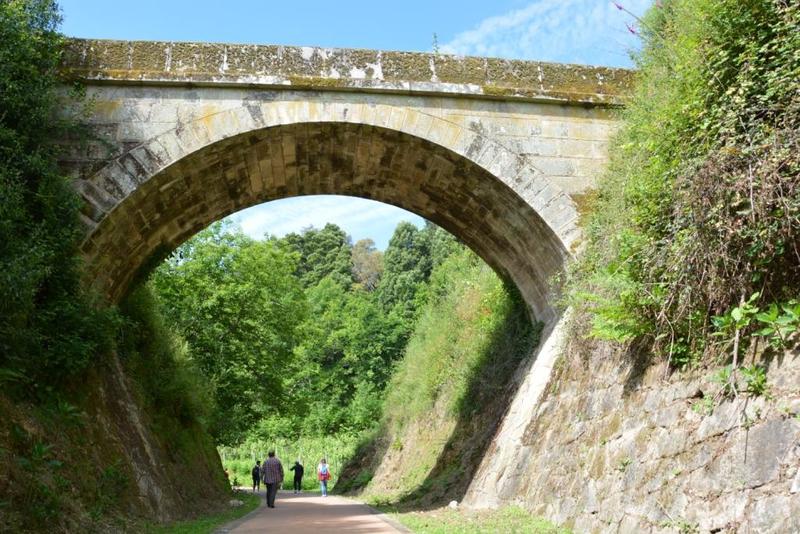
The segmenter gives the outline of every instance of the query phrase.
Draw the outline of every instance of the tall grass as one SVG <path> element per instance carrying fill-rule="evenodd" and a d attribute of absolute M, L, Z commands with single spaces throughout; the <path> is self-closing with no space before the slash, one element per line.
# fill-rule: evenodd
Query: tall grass
<path fill-rule="evenodd" d="M 717 319 L 745 303 L 762 308 L 797 298 L 800 284 L 800 20 L 800 3 L 786 0 L 665 0 L 655 3 L 639 25 L 645 45 L 637 58 L 637 85 L 622 114 L 622 126 L 610 148 L 610 166 L 601 181 L 587 226 L 585 250 L 568 285 L 571 305 L 589 312 L 593 336 L 621 342 L 642 341 L 676 368 L 740 355 L 736 352 L 753 346 L 755 324 L 729 336 Z"/>
<path fill-rule="evenodd" d="M 433 271 L 428 289 L 428 300 L 422 311 L 405 353 L 386 391 L 381 428 L 374 434 L 365 437 L 339 488 L 367 491 L 364 495 L 380 502 L 395 501 L 414 506 L 418 503 L 426 505 L 461 498 L 471 475 L 491 439 L 512 390 L 509 386 L 514 371 L 537 344 L 540 330 L 532 321 L 519 294 L 470 251 L 464 250 L 452 255 Z M 362 457 L 373 456 L 370 462 Z"/>
<path fill-rule="evenodd" d="M 450 417 L 469 409 L 476 379 L 485 389 L 496 385 L 493 377 L 503 376 L 508 369 L 515 367 L 527 353 L 531 343 L 527 338 L 534 334 L 526 317 L 513 318 L 524 311 L 524 306 L 519 306 L 518 298 L 489 267 L 467 249 L 451 256 L 432 274 L 430 286 L 430 300 L 422 312 L 416 328 L 408 344 L 405 356 L 388 387 L 384 410 L 384 418 L 400 429 L 408 421 L 422 417 L 431 410 L 439 398 L 446 398 Z M 506 347 L 517 347 L 517 351 L 499 350 L 502 343 L 498 336 L 515 337 Z M 519 328 L 505 332 L 512 323 Z"/>

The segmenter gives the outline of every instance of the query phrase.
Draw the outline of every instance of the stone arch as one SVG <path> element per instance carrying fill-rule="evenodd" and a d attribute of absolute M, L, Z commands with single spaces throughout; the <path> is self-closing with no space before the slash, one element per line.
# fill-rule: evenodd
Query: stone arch
<path fill-rule="evenodd" d="M 306 194 L 341 194 L 364 197 L 400 206 L 433 221 L 460 238 L 494 268 L 514 281 L 537 317 L 546 321 L 556 316 L 547 294 L 549 279 L 562 270 L 577 232 L 575 209 L 569 197 L 515 153 L 477 133 L 430 114 L 401 107 L 352 103 L 264 102 L 256 100 L 182 124 L 131 149 L 77 185 L 86 201 L 87 237 L 82 246 L 92 282 L 116 302 L 139 273 L 209 223 L 241 209 L 269 200 Z"/>

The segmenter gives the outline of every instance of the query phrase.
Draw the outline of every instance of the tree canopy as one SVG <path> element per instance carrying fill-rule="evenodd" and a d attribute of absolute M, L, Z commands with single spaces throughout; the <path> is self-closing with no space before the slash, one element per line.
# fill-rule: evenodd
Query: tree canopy
<path fill-rule="evenodd" d="M 228 224 L 216 223 L 181 246 L 152 276 L 152 284 L 167 320 L 187 341 L 191 356 L 212 384 L 217 410 L 211 428 L 220 443 L 235 443 L 247 434 L 291 436 L 303 433 L 357 432 L 371 426 L 381 405 L 383 392 L 404 352 L 417 312 L 427 293 L 425 288 L 433 268 L 460 247 L 450 235 L 430 223 L 421 230 L 409 223 L 399 224 L 384 255 L 375 248 L 373 240 L 362 240 L 352 246 L 350 237 L 334 223 L 263 241 L 252 240 Z"/>
<path fill-rule="evenodd" d="M 283 393 L 283 376 L 290 367 L 298 326 L 305 318 L 305 300 L 300 283 L 294 275 L 298 256 L 274 241 L 256 241 L 217 223 L 179 248 L 153 275 L 152 281 L 165 313 L 190 345 L 193 357 L 213 385 L 218 410 L 210 429 L 220 442 L 231 442 L 265 413 L 280 407 Z"/>

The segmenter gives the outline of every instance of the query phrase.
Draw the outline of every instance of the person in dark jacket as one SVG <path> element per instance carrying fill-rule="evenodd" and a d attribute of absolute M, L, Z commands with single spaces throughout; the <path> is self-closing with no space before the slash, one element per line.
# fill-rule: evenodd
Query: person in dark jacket
<path fill-rule="evenodd" d="M 302 479 L 304 472 L 304 468 L 298 459 L 290 469 L 292 471 L 294 471 L 294 493 L 296 494 L 301 492 L 302 486 Z"/>
<path fill-rule="evenodd" d="M 260 490 L 261 473 L 260 460 L 256 460 L 256 465 L 252 468 L 251 472 L 253 483 L 253 492 Z"/>

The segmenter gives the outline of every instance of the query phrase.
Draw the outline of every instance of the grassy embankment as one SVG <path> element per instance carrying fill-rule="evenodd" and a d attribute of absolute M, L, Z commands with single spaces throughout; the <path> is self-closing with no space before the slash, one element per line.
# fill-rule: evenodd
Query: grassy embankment
<path fill-rule="evenodd" d="M 397 506 L 403 509 L 431 508 L 463 497 L 469 482 L 492 438 L 513 390 L 512 378 L 521 361 L 530 354 L 538 343 L 539 328 L 531 323 L 525 305 L 517 293 L 502 282 L 494 272 L 468 250 L 452 256 L 435 271 L 431 278 L 428 301 L 421 314 L 405 354 L 388 387 L 380 426 L 361 443 L 340 484 L 340 489 L 355 492 L 374 504 Z"/>
<path fill-rule="evenodd" d="M 256 509 L 263 501 L 260 495 L 244 492 L 236 492 L 233 497 L 242 501 L 243 505 L 220 512 L 213 515 L 193 520 L 176 522 L 171 524 L 158 526 L 152 525 L 147 528 L 148 534 L 208 534 L 214 532 L 219 527 L 242 517 Z"/>
<path fill-rule="evenodd" d="M 113 352 L 108 354 L 82 375 L 81 379 L 40 402 L 23 402 L 0 395 L 0 463 L 3 467 L 0 479 L 0 531 L 37 531 L 48 529 L 57 532 L 124 530 L 147 518 L 150 512 L 142 503 L 136 477 L 145 472 L 161 489 L 173 515 L 190 515 L 201 506 L 221 506 L 227 493 L 212 441 L 203 424 L 203 410 L 196 377 L 189 362 L 182 359 L 179 340 L 164 325 L 147 292 L 139 290 L 123 303 L 119 315 L 120 322 Z M 147 447 L 159 469 L 149 464 L 143 451 Z"/>
<path fill-rule="evenodd" d="M 519 507 L 510 506 L 495 510 L 468 511 L 444 509 L 426 512 L 389 513 L 392 517 L 414 532 L 420 534 L 509 534 L 568 534 L 569 530 L 558 527 L 543 519 L 532 516 L 527 512 Z"/>

